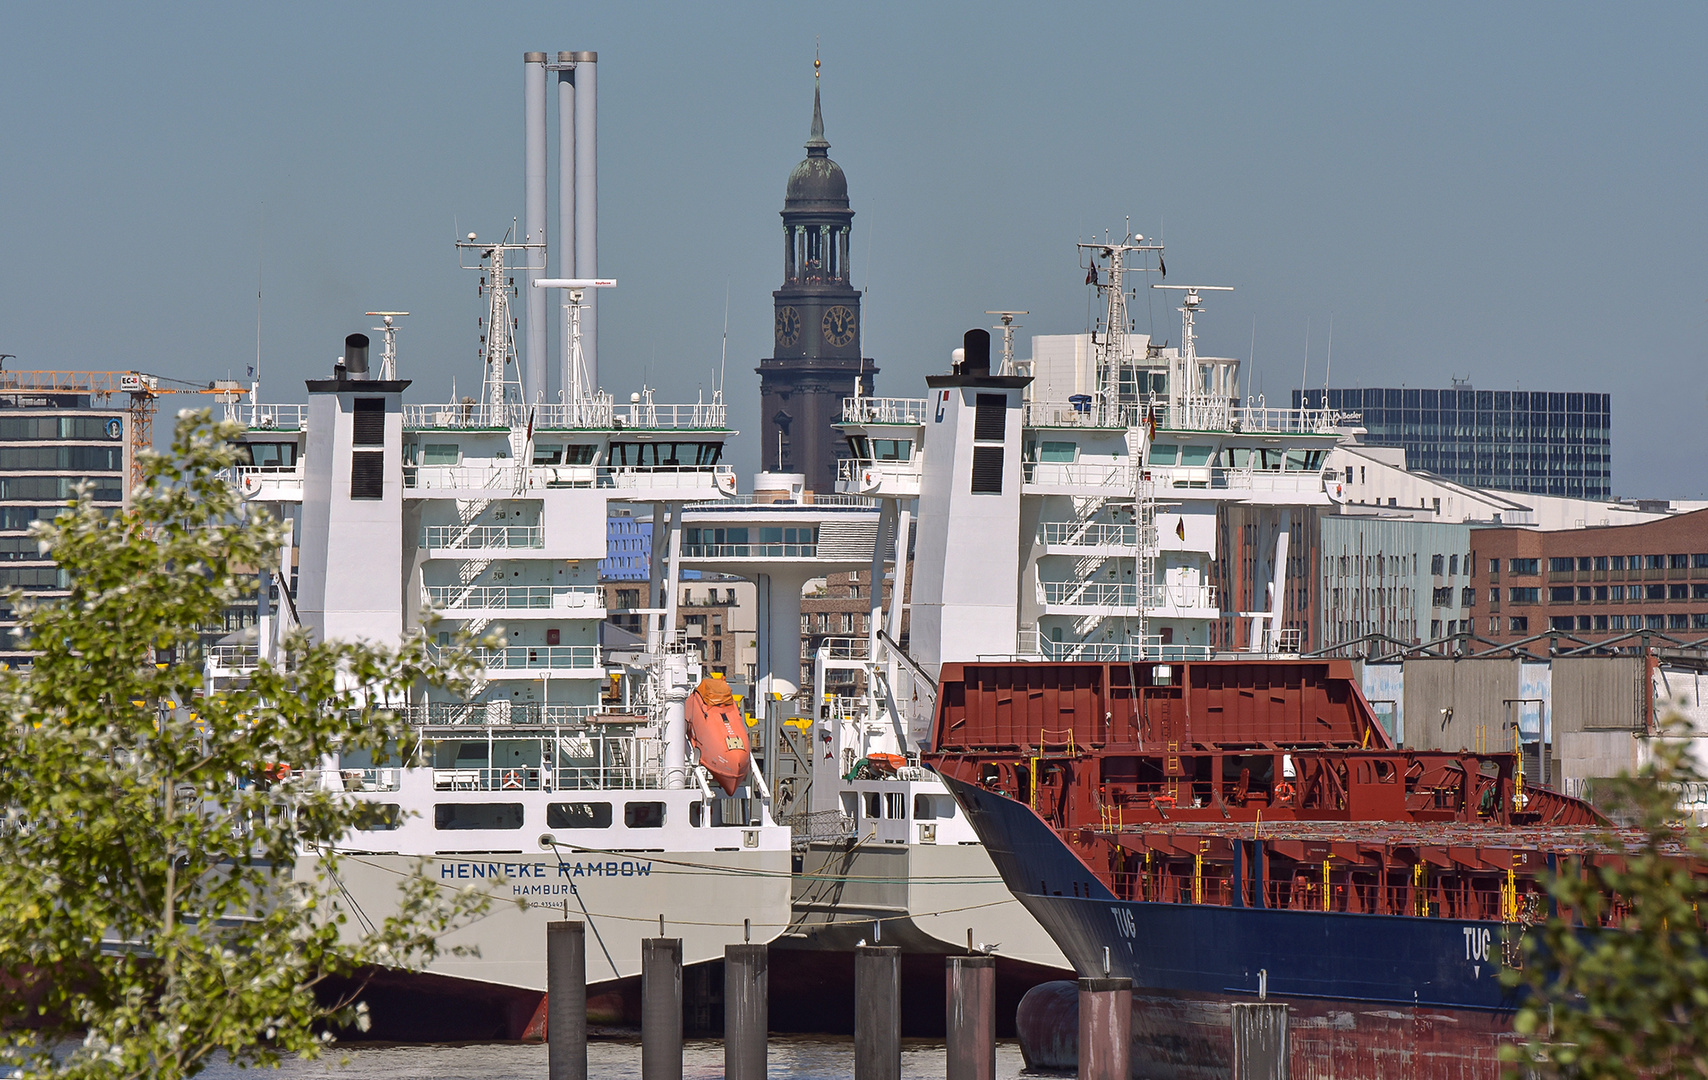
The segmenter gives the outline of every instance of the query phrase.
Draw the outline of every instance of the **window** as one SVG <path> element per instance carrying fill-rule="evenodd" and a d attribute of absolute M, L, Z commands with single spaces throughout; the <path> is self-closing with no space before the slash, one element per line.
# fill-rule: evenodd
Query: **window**
<path fill-rule="evenodd" d="M 626 827 L 635 829 L 644 828 L 662 828 L 665 822 L 665 804 L 661 802 L 627 802 L 625 806 L 624 822 Z"/>
<path fill-rule="evenodd" d="M 380 803 L 364 801 L 358 801 L 355 806 L 355 828 L 360 831 L 390 831 L 398 829 L 402 820 L 400 805 L 395 803 Z"/>
<path fill-rule="evenodd" d="M 439 830 L 506 830 L 523 828 L 523 806 L 519 803 L 450 803 L 434 805 L 435 828 Z"/>
<path fill-rule="evenodd" d="M 1614 556 L 1608 557 L 1612 570 L 1619 571 L 1624 571 L 1626 568 L 1626 556 Z"/>
<path fill-rule="evenodd" d="M 1077 443 L 1061 441 L 1043 441 L 1039 447 L 1039 460 L 1048 463 L 1072 463 L 1077 459 Z"/>
<path fill-rule="evenodd" d="M 1648 555 L 1642 557 L 1645 570 L 1658 570 L 1665 569 L 1667 560 L 1667 556 L 1663 555 Z"/>
<path fill-rule="evenodd" d="M 532 465 L 561 465 L 564 449 L 562 445 L 554 445 L 536 444 L 533 452 Z"/>
<path fill-rule="evenodd" d="M 1514 616 L 1509 618 L 1509 632 L 1514 633 L 1528 633 L 1528 618 L 1521 616 Z"/>
<path fill-rule="evenodd" d="M 1609 617 L 1610 629 L 1616 631 L 1622 631 L 1626 629 L 1626 617 L 1623 615 L 1614 615 Z M 1633 619 L 1637 618 L 1633 615 Z"/>
<path fill-rule="evenodd" d="M 1537 575 L 1540 571 L 1539 566 L 1540 560 L 1536 558 L 1526 559 L 1509 559 L 1509 572 L 1516 575 Z"/>
<path fill-rule="evenodd" d="M 1549 599 L 1551 603 L 1569 603 L 1573 602 L 1575 594 L 1574 588 L 1570 586 L 1558 586 L 1549 588 Z"/>
<path fill-rule="evenodd" d="M 1594 558 L 1594 569 L 1597 571 L 1607 571 L 1609 560 L 1607 556 L 1598 556 Z"/>
<path fill-rule="evenodd" d="M 1201 467 L 1209 463 L 1212 448 L 1207 445 L 1186 445 L 1181 448 L 1180 465 L 1191 467 Z"/>
<path fill-rule="evenodd" d="M 1689 587 L 1683 584 L 1673 584 L 1668 587 L 1668 599 L 1673 600 L 1681 600 L 1688 599 Z"/>
<path fill-rule="evenodd" d="M 1666 586 L 1658 584 L 1644 586 L 1644 599 L 1652 601 L 1665 600 Z"/>
<path fill-rule="evenodd" d="M 1658 614 L 1644 615 L 1644 629 L 1653 630 L 1660 630 L 1664 629 L 1664 616 Z"/>
<path fill-rule="evenodd" d="M 1576 617 L 1576 629 L 1579 631 L 1589 631 L 1591 628 L 1591 618 L 1588 616 L 1581 615 Z"/>
<path fill-rule="evenodd" d="M 1697 569 L 1708 569 L 1708 553 L 1698 553 L 1691 556 L 1692 568 Z"/>
<path fill-rule="evenodd" d="M 865 819 L 874 820 L 881 818 L 882 801 L 880 793 L 868 791 L 865 795 Z"/>
<path fill-rule="evenodd" d="M 955 804 L 952 796 L 917 794 L 914 798 L 914 820 L 925 820 L 948 819 L 955 816 Z"/>
<path fill-rule="evenodd" d="M 550 803 L 547 807 L 547 827 L 554 829 L 600 829 L 609 827 L 614 819 L 610 802 L 573 802 L 569 803 Z"/>
<path fill-rule="evenodd" d="M 356 398 L 353 403 L 352 430 L 352 446 L 383 446 L 385 430 L 385 401 L 381 398 Z"/>
<path fill-rule="evenodd" d="M 1610 601 L 1614 602 L 1624 602 L 1626 589 L 1625 586 L 1609 586 Z"/>
<path fill-rule="evenodd" d="M 1475 587 L 1464 587 L 1461 591 L 1461 606 L 1467 607 L 1474 606 L 1476 593 Z"/>
<path fill-rule="evenodd" d="M 894 792 L 884 794 L 885 804 L 885 817 L 892 820 L 906 820 L 906 793 Z"/>
<path fill-rule="evenodd" d="M 973 453 L 971 484 L 971 493 L 981 493 L 1002 494 L 1003 457 L 1004 448 L 1000 446 L 974 446 Z"/>
<path fill-rule="evenodd" d="M 294 467 L 297 459 L 297 445 L 293 442 L 254 442 L 241 445 L 238 459 L 241 463 L 264 469 L 289 469 Z"/>
<path fill-rule="evenodd" d="M 1593 592 L 1590 586 L 1580 586 L 1577 590 L 1577 601 L 1580 603 L 1587 603 L 1591 602 Z"/>
<path fill-rule="evenodd" d="M 1574 620 L 1572 616 L 1558 616 L 1550 618 L 1550 629 L 1556 631 L 1570 632 L 1574 627 Z"/>
<path fill-rule="evenodd" d="M 1667 616 L 1669 629 L 1678 630 L 1684 630 L 1689 628 L 1689 618 L 1687 614 L 1679 613 L 1674 613 Z"/>
<path fill-rule="evenodd" d="M 1693 613 L 1691 616 L 1692 629 L 1699 630 L 1708 629 L 1708 613 Z"/>
<path fill-rule="evenodd" d="M 1177 462 L 1178 446 L 1174 444 L 1163 444 L 1153 443 L 1149 449 L 1148 463 L 1154 465 L 1173 465 Z"/>
<path fill-rule="evenodd" d="M 422 464 L 429 466 L 454 466 L 460 463 L 460 450 L 457 444 L 425 444 L 422 448 Z"/>
<path fill-rule="evenodd" d="M 1577 569 L 1581 572 L 1587 572 L 1591 570 L 1592 559 L 1589 557 L 1579 557 L 1577 560 Z"/>
<path fill-rule="evenodd" d="M 1608 629 L 1609 621 L 1609 617 L 1605 615 L 1597 615 L 1593 617 L 1593 630 L 1600 632 L 1604 632 Z"/>
<path fill-rule="evenodd" d="M 1686 569 L 1689 565 L 1689 556 L 1684 554 L 1672 554 L 1668 556 L 1668 569 Z"/>
<path fill-rule="evenodd" d="M 874 460 L 905 462 L 911 460 L 912 440 L 887 439 L 873 439 L 870 443 Z"/>
<path fill-rule="evenodd" d="M 1431 574 L 1438 576 L 1444 575 L 1445 570 L 1445 557 L 1440 554 L 1434 554 L 1431 559 Z"/>
<path fill-rule="evenodd" d="M 1442 621 L 1438 619 L 1431 620 L 1430 627 L 1430 633 L 1431 639 L 1439 639 L 1442 635 Z"/>
<path fill-rule="evenodd" d="M 1432 589 L 1432 607 L 1445 607 L 1452 606 L 1453 590 L 1450 586 Z"/>
<path fill-rule="evenodd" d="M 1509 600 L 1514 603 L 1538 603 L 1540 589 L 1536 587 L 1516 588 L 1509 589 Z"/>
<path fill-rule="evenodd" d="M 592 444 L 570 444 L 565 447 L 564 465 L 588 465 L 593 463 L 597 447 Z"/>
<path fill-rule="evenodd" d="M 1691 598 L 1699 600 L 1704 599 L 1708 599 L 1708 584 L 1696 584 L 1691 586 Z"/>
<path fill-rule="evenodd" d="M 1459 563 L 1460 559 L 1459 555 L 1455 554 L 1449 557 L 1449 565 L 1448 572 L 1450 576 L 1456 576 L 1459 572 Z M 1467 567 L 1470 564 L 1467 558 Z"/>
<path fill-rule="evenodd" d="M 1489 574 L 1498 574 L 1500 571 L 1500 559 L 1489 559 Z"/>
<path fill-rule="evenodd" d="M 1575 559 L 1570 557 L 1550 557 L 1548 561 L 1548 568 L 1550 573 L 1567 572 L 1573 572 L 1575 565 Z"/>

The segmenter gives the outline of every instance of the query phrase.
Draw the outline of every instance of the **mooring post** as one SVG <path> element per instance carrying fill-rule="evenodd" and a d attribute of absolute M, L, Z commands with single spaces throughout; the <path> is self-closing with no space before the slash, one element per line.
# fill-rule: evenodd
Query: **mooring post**
<path fill-rule="evenodd" d="M 547 923 L 547 1028 L 549 1080 L 587 1080 L 588 1072 L 587 1062 L 585 928 L 581 921 L 555 921 Z"/>
<path fill-rule="evenodd" d="M 725 1067 L 726 1080 L 765 1080 L 768 1066 L 768 946 L 763 944 L 728 944 L 724 959 Z"/>
<path fill-rule="evenodd" d="M 642 940 L 642 1080 L 681 1080 L 683 1073 L 683 984 L 681 939 L 656 938 Z"/>
<path fill-rule="evenodd" d="M 855 949 L 855 1080 L 900 1080 L 899 946 L 861 946 Z"/>
<path fill-rule="evenodd" d="M 947 1080 L 995 1080 L 995 957 L 978 956 L 951 956 L 946 959 L 946 1022 Z"/>
<path fill-rule="evenodd" d="M 1079 978 L 1079 1029 L 1077 1074 L 1078 1080 L 1129 1080 L 1131 1045 L 1131 978 Z"/>
<path fill-rule="evenodd" d="M 1286 1003 L 1258 1002 L 1233 1003 L 1231 1010 L 1233 1053 L 1232 1080 L 1289 1080 L 1289 1007 Z"/>

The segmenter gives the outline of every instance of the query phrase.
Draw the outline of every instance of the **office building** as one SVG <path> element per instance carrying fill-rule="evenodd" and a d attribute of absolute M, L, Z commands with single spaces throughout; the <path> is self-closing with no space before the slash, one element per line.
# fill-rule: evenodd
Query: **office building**
<path fill-rule="evenodd" d="M 1394 388 L 1343 388 L 1292 392 L 1293 407 L 1326 407 L 1360 414 L 1368 445 L 1404 448 L 1406 469 L 1432 473 L 1464 485 L 1591 500 L 1611 498 L 1610 395 L 1605 393 L 1507 390 L 1479 390 L 1457 381 L 1450 389 Z"/>

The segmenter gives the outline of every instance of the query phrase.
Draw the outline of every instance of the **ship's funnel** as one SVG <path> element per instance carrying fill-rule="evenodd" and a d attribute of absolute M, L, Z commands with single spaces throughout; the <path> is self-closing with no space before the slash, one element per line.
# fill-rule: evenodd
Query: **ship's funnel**
<path fill-rule="evenodd" d="M 963 346 L 964 358 L 961 364 L 961 371 L 964 375 L 986 377 L 990 375 L 990 334 L 984 329 L 975 328 L 965 332 Z"/>
<path fill-rule="evenodd" d="M 349 377 L 353 379 L 366 379 L 368 375 L 368 353 L 370 340 L 366 334 L 356 333 L 347 336 L 345 340 L 344 365 Z"/>

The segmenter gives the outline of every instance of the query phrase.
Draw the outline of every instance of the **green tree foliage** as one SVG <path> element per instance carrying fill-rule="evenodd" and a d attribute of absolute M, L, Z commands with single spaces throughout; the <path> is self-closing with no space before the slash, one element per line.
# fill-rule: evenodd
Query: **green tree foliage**
<path fill-rule="evenodd" d="M 1699 827 L 1678 820 L 1681 785 L 1701 781 L 1688 751 L 1690 728 L 1674 719 L 1653 742 L 1652 761 L 1637 774 L 1613 780 L 1609 809 L 1631 828 L 1593 840 L 1610 853 L 1593 861 L 1564 860 L 1549 884 L 1550 896 L 1573 920 L 1555 916 L 1524 942 L 1526 959 L 1523 970 L 1502 972 L 1508 985 L 1526 987 L 1529 994 L 1514 1023 L 1529 1045 L 1502 1047 L 1511 1074 L 1629 1079 L 1708 1076 L 1708 942 L 1702 923 L 1708 912 L 1708 841 Z M 1606 931 L 1583 929 L 1608 924 Z"/>
<path fill-rule="evenodd" d="M 182 416 L 170 454 L 149 455 L 130 510 L 110 517 L 82 497 L 38 534 L 71 581 L 68 598 L 19 608 L 23 634 L 38 654 L 33 671 L 0 673 L 0 988 L 0 1064 L 21 1065 L 28 1076 L 174 1078 L 195 1075 L 215 1053 L 266 1065 L 283 1053 L 315 1054 L 328 1041 L 327 1024 L 362 1024 L 366 1013 L 355 997 L 317 1002 L 316 992 L 331 977 L 357 978 L 370 965 L 417 967 L 435 955 L 438 935 L 482 910 L 485 899 L 471 892 L 444 893 L 422 873 L 401 887 L 398 911 L 372 930 L 352 928 L 337 900 L 335 844 L 355 822 L 360 805 L 315 783 L 314 767 L 340 748 L 382 753 L 403 734 L 397 717 L 382 706 L 422 683 L 455 683 L 470 673 L 466 649 L 437 664 L 419 639 L 394 650 L 361 644 L 313 644 L 300 634 L 245 684 L 205 696 L 199 663 L 156 664 L 157 649 L 194 653 L 199 628 L 216 626 L 261 565 L 275 565 L 286 534 L 278 522 L 248 509 L 221 473 L 234 463 L 235 428 L 196 412 Z"/>

